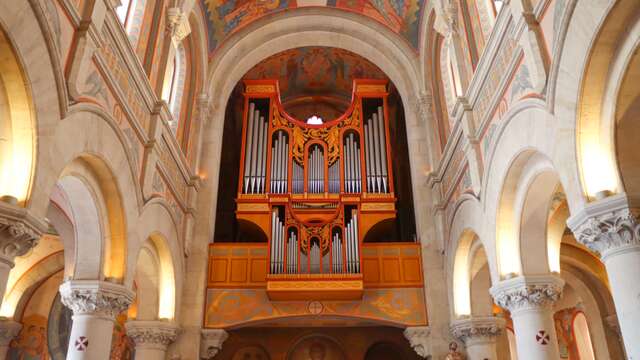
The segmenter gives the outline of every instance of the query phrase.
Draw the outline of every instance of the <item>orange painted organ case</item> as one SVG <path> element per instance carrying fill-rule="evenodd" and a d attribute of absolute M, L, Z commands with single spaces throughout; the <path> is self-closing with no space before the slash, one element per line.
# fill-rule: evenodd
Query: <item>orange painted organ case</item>
<path fill-rule="evenodd" d="M 378 80 L 355 80 L 351 105 L 344 115 L 328 122 L 294 119 L 283 110 L 276 81 L 257 80 L 245 82 L 245 105 L 243 124 L 243 138 L 237 201 L 237 219 L 253 222 L 268 234 L 269 244 L 268 278 L 267 289 L 271 299 L 322 298 L 357 298 L 361 296 L 363 288 L 361 247 L 363 236 L 376 223 L 396 216 L 389 138 L 387 106 L 387 82 Z"/>

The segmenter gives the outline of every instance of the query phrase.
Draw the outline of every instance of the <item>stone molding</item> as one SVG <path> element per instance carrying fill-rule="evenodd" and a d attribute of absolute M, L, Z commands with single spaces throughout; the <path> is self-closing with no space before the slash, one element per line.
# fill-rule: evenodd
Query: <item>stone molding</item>
<path fill-rule="evenodd" d="M 523 310 L 537 309 L 551 306 L 560 299 L 565 281 L 558 276 L 554 275 L 531 275 L 529 276 L 520 276 L 510 279 L 501 281 L 490 289 L 490 292 L 495 301 L 499 306 L 512 312 L 512 313 Z"/>
<path fill-rule="evenodd" d="M 502 318 L 489 316 L 487 317 L 476 317 L 456 320 L 452 322 L 450 329 L 453 336 L 466 344 L 471 341 L 480 340 L 494 340 L 496 337 L 501 335 L 506 323 L 506 321 Z"/>
<path fill-rule="evenodd" d="M 591 250 L 600 254 L 603 260 L 610 255 L 631 250 L 637 250 L 640 245 L 640 225 L 638 212 L 628 208 L 628 200 L 625 194 L 617 194 L 594 202 L 587 205 L 579 212 L 568 219 L 567 224 L 572 230 L 577 240 Z"/>
<path fill-rule="evenodd" d="M 201 344 L 200 355 L 201 359 L 213 359 L 221 349 L 223 344 L 229 336 L 225 330 L 221 329 L 203 329 L 201 335 Z"/>
<path fill-rule="evenodd" d="M 422 358 L 426 358 L 431 356 L 431 348 L 429 339 L 430 331 L 430 327 L 426 326 L 419 326 L 415 327 L 409 327 L 405 329 L 404 334 L 405 338 L 409 341 L 410 345 L 417 354 Z"/>
<path fill-rule="evenodd" d="M 0 320 L 0 347 L 7 347 L 14 338 L 18 336 L 23 326 L 21 323 L 12 320 L 6 319 L 2 319 L 4 320 Z"/>
<path fill-rule="evenodd" d="M 4 201 L 0 201 L 0 259 L 12 266 L 15 257 L 24 255 L 31 249 L 36 246 L 40 238 L 47 228 L 46 224 L 33 216 L 25 209 L 8 203 Z"/>
<path fill-rule="evenodd" d="M 132 320 L 126 322 L 125 326 L 127 336 L 131 338 L 135 344 L 136 348 L 148 347 L 166 350 L 167 346 L 175 341 L 179 333 L 179 329 L 177 325 L 171 322 L 165 321 L 152 321 Z"/>
<path fill-rule="evenodd" d="M 122 285 L 102 281 L 92 280 L 70 280 L 63 283 L 60 287 L 61 302 L 66 306 L 73 311 L 74 315 L 90 315 L 104 317 L 112 320 L 123 311 L 127 309 L 132 302 L 135 294 Z"/>

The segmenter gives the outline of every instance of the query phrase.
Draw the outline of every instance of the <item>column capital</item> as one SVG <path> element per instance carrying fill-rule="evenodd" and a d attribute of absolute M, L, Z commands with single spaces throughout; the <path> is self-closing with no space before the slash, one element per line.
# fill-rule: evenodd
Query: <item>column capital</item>
<path fill-rule="evenodd" d="M 551 307 L 561 296 L 563 287 L 565 282 L 558 275 L 530 275 L 528 276 L 520 276 L 510 279 L 501 281 L 491 288 L 490 292 L 496 303 L 501 307 L 508 310 L 513 313 L 519 311 L 547 307 Z"/>
<path fill-rule="evenodd" d="M 14 258 L 25 254 L 32 248 L 36 246 L 40 238 L 47 228 L 46 224 L 30 214 L 28 210 L 17 206 L 10 202 L 11 198 L 5 197 L 0 200 L 0 260 L 8 264 L 12 267 Z"/>
<path fill-rule="evenodd" d="M 409 327 L 405 329 L 404 334 L 405 338 L 409 341 L 410 345 L 413 349 L 420 357 L 425 358 L 431 355 L 431 348 L 429 339 L 430 331 L 430 327 L 426 326 L 418 326 L 414 327 Z"/>
<path fill-rule="evenodd" d="M 474 341 L 483 341 L 492 340 L 501 334 L 505 326 L 506 322 L 503 318 L 488 316 L 486 317 L 476 317 L 456 320 L 452 322 L 450 329 L 453 336 L 464 343 L 467 344 Z"/>
<path fill-rule="evenodd" d="M 112 320 L 123 311 L 127 309 L 132 302 L 135 294 L 122 285 L 102 281 L 92 280 L 70 280 L 65 282 L 60 286 L 59 290 L 61 297 L 61 302 L 67 307 L 73 311 L 74 315 L 92 315 L 107 318 Z"/>
<path fill-rule="evenodd" d="M 9 346 L 10 342 L 19 334 L 22 328 L 22 324 L 18 322 L 8 319 L 0 320 L 0 347 L 5 347 Z"/>
<path fill-rule="evenodd" d="M 168 345 L 175 341 L 179 333 L 179 327 L 174 323 L 166 321 L 152 321 L 132 320 L 126 322 L 125 326 L 127 336 L 131 338 L 135 344 L 136 348 L 155 348 L 165 351 Z"/>
<path fill-rule="evenodd" d="M 201 335 L 201 345 L 200 358 L 209 360 L 213 359 L 221 349 L 223 344 L 229 336 L 225 330 L 221 329 L 203 329 Z"/>
<path fill-rule="evenodd" d="M 638 219 L 638 211 L 629 208 L 626 194 L 618 194 L 598 200 L 587 205 L 573 216 L 568 219 L 567 223 L 578 241 L 593 251 L 599 253 L 603 259 L 614 254 L 630 251 L 637 251 L 640 247 L 640 225 Z"/>

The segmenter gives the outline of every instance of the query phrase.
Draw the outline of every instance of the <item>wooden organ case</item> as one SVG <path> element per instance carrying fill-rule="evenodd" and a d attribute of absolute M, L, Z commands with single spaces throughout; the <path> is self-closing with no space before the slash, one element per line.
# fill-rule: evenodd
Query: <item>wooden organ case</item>
<path fill-rule="evenodd" d="M 379 80 L 354 80 L 352 100 L 349 109 L 341 117 L 322 123 L 296 119 L 288 115 L 281 105 L 277 81 L 265 80 L 245 81 L 242 148 L 237 198 L 237 219 L 255 223 L 268 236 L 267 293 L 271 300 L 338 299 L 344 300 L 361 298 L 363 291 L 362 258 L 362 242 L 365 234 L 380 221 L 395 218 L 396 214 L 389 134 L 387 100 L 387 82 Z"/>

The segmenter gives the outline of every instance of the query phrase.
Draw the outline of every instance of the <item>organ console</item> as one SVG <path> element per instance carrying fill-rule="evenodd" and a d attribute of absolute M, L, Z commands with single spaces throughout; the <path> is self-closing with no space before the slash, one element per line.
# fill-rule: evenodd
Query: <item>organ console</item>
<path fill-rule="evenodd" d="M 387 81 L 358 79 L 354 81 L 351 104 L 346 112 L 338 118 L 319 123 L 294 118 L 286 113 L 281 103 L 277 80 L 245 80 L 243 129 L 236 215 L 239 220 L 248 221 L 258 226 L 268 237 L 267 291 L 271 299 L 307 299 L 312 292 L 314 298 L 356 298 L 362 295 L 362 242 L 368 231 L 378 223 L 396 217 L 393 175 L 390 170 L 392 157 L 389 139 L 389 118 L 387 106 Z"/>

